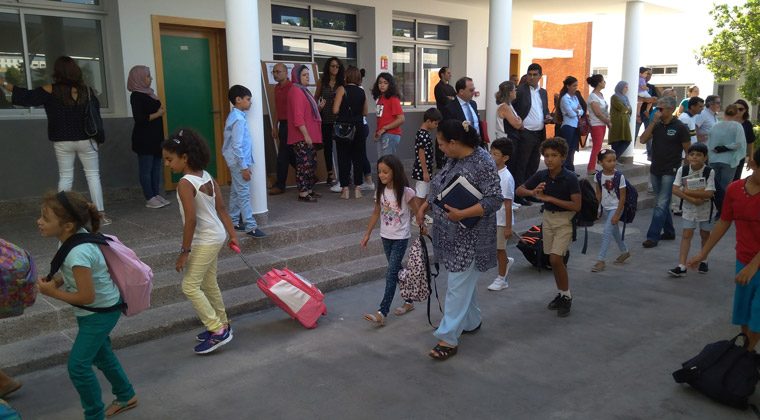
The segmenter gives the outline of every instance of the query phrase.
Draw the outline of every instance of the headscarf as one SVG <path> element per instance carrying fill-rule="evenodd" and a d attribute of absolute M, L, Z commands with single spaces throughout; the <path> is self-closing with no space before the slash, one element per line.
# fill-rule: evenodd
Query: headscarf
<path fill-rule="evenodd" d="M 295 87 L 299 88 L 304 94 L 307 98 L 311 107 L 314 118 L 318 121 L 321 121 L 321 118 L 318 106 L 313 96 L 306 86 L 302 85 L 300 79 L 300 75 L 303 69 L 308 69 L 308 67 L 304 65 L 299 66 L 294 66 L 291 72 L 291 81 Z"/>
<path fill-rule="evenodd" d="M 630 109 L 631 109 L 631 106 L 629 100 L 627 96 L 623 94 L 623 91 L 626 86 L 628 86 L 628 82 L 624 81 L 620 81 L 616 86 L 614 90 L 615 90 L 615 94 L 614 94 L 618 99 L 622 101 L 624 105 Z"/>
<path fill-rule="evenodd" d="M 158 100 L 158 98 L 148 82 L 146 84 L 146 77 L 150 74 L 150 70 L 147 66 L 141 65 L 136 65 L 130 69 L 127 84 L 127 89 L 131 92 L 140 92 L 148 95 L 152 98 Z"/>

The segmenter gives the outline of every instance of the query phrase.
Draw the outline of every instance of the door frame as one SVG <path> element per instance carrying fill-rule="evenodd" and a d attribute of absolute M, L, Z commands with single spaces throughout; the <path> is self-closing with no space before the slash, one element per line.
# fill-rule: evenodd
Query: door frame
<path fill-rule="evenodd" d="M 151 15 L 151 20 L 155 66 L 155 78 L 158 96 L 166 100 L 161 39 L 162 34 L 187 32 L 204 33 L 212 36 L 209 45 L 211 57 L 211 85 L 212 101 L 216 117 L 214 121 L 215 144 L 217 170 L 216 179 L 221 184 L 228 184 L 231 178 L 228 169 L 221 152 L 223 137 L 224 123 L 230 111 L 226 91 L 228 84 L 228 76 L 226 54 L 225 22 L 212 20 L 196 19 L 157 15 Z M 176 185 L 172 180 L 168 168 L 164 169 L 164 184 L 166 189 L 175 189 Z M 168 118 L 163 118 L 164 132 L 168 137 Z M 172 112 L 167 108 L 166 113 Z"/>

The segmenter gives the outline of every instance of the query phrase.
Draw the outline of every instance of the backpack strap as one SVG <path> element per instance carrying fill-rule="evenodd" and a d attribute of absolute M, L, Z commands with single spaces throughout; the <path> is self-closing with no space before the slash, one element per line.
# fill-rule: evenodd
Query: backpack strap
<path fill-rule="evenodd" d="M 88 232 L 86 233 L 77 233 L 69 237 L 59 248 L 52 260 L 49 274 L 46 277 L 48 281 L 52 280 L 53 276 L 58 272 L 69 252 L 76 246 L 86 243 L 91 243 L 108 246 L 109 239 L 103 235 Z M 121 302 L 109 307 L 90 307 L 82 305 L 70 304 L 73 306 L 96 313 L 104 313 L 124 310 L 125 302 Z"/>
<path fill-rule="evenodd" d="M 426 236 L 432 242 L 432 238 L 428 235 L 420 234 L 421 251 L 425 262 L 426 277 L 428 280 L 428 287 L 427 312 L 428 322 L 434 329 L 437 328 L 432 322 L 431 317 L 431 297 L 434 288 L 436 299 L 441 313 L 443 313 L 438 291 L 436 279 L 440 272 L 440 267 L 438 262 L 434 262 L 435 272 L 433 274 L 430 268 L 429 256 L 425 239 Z M 432 283 L 433 287 L 429 284 Z"/>
<path fill-rule="evenodd" d="M 703 168 L 703 176 L 705 179 L 705 184 L 706 184 L 709 177 L 712 172 L 713 168 L 706 164 Z M 713 194 L 713 196 L 710 200 L 711 205 L 709 215 L 709 221 L 712 221 L 713 215 L 713 211 L 716 205 L 715 202 L 715 194 Z"/>

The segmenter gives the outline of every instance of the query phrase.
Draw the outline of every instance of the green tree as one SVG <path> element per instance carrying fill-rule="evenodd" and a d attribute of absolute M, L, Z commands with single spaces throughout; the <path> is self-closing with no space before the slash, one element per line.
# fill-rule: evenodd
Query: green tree
<path fill-rule="evenodd" d="M 697 59 L 700 64 L 705 64 L 719 82 L 735 79 L 744 81 L 739 89 L 742 95 L 754 104 L 760 103 L 760 0 L 746 0 L 745 4 L 732 6 L 725 4 L 716 5 L 710 14 L 716 24 L 708 32 L 713 41 L 701 47 Z"/>

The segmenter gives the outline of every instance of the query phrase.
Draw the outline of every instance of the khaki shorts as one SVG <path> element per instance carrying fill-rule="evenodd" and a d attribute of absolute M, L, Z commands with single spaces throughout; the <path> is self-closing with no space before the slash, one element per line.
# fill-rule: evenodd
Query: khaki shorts
<path fill-rule="evenodd" d="M 542 235 L 543 233 L 543 249 L 545 254 L 553 254 L 561 256 L 565 256 L 572 238 L 572 219 L 576 212 L 569 211 L 553 211 L 545 210 L 543 214 Z"/>
<path fill-rule="evenodd" d="M 497 247 L 496 245 L 497 250 L 506 250 L 506 246 L 509 242 L 509 239 L 505 239 L 504 235 L 505 227 L 506 226 L 497 226 Z"/>

